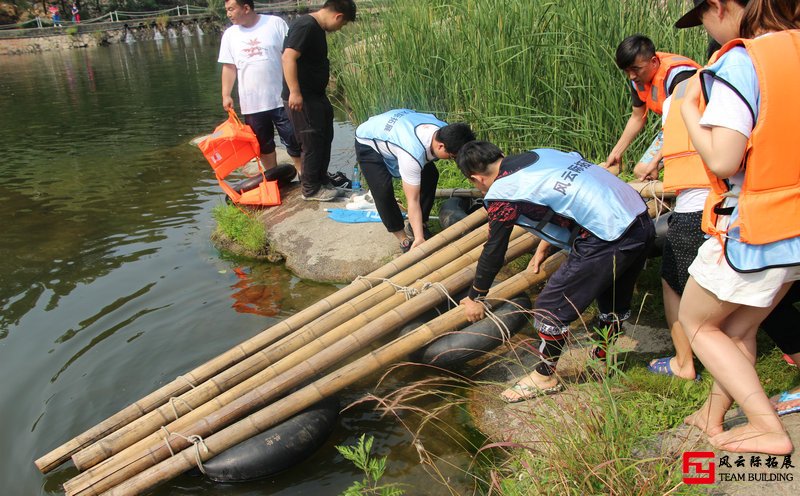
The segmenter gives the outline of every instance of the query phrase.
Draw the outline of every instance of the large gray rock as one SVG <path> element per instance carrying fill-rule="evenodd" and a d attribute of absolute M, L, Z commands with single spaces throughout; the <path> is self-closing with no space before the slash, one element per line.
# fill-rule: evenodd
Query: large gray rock
<path fill-rule="evenodd" d="M 306 201 L 301 198 L 299 183 L 282 190 L 282 205 L 264 210 L 260 217 L 267 227 L 267 238 L 272 250 L 284 255 L 287 268 L 300 277 L 317 281 L 336 282 L 350 282 L 360 275 L 365 275 L 380 267 L 400 253 L 399 245 L 394 235 L 388 233 L 382 223 L 369 223 L 347 224 L 336 222 L 327 217 L 326 208 L 344 208 L 345 199 L 335 202 L 324 202 Z"/>

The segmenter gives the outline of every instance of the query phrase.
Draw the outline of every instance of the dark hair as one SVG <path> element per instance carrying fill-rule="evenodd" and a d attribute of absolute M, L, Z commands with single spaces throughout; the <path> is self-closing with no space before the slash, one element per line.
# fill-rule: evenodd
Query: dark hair
<path fill-rule="evenodd" d="M 353 0 L 326 0 L 322 7 L 324 9 L 330 9 L 343 15 L 346 21 L 351 22 L 355 21 L 357 9 Z"/>
<path fill-rule="evenodd" d="M 439 129 L 436 135 L 436 139 L 442 143 L 448 153 L 457 154 L 462 147 L 467 143 L 476 140 L 475 135 L 467 123 L 454 123 L 445 126 Z"/>
<path fill-rule="evenodd" d="M 637 57 L 643 56 L 649 59 L 656 55 L 655 46 L 651 39 L 641 34 L 635 34 L 624 39 L 618 46 L 616 51 L 615 60 L 617 65 L 621 70 L 625 70 L 632 66 L 636 61 Z"/>
<path fill-rule="evenodd" d="M 800 28 L 800 3 L 796 0 L 751 0 L 745 8 L 742 17 L 740 27 L 740 36 L 744 38 L 751 38 L 758 34 L 766 32 Z"/>
<path fill-rule="evenodd" d="M 251 10 L 255 10 L 254 1 L 255 0 L 234 0 L 240 7 L 244 7 L 245 5 L 250 6 Z"/>
<path fill-rule="evenodd" d="M 490 142 L 482 141 L 472 141 L 463 145 L 456 158 L 456 162 L 463 175 L 468 178 L 474 174 L 484 174 L 489 166 L 504 157 L 503 153 L 500 148 Z"/>

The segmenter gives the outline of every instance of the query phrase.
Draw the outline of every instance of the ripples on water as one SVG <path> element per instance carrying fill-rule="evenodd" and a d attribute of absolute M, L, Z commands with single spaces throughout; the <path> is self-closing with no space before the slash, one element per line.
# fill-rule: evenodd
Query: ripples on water
<path fill-rule="evenodd" d="M 222 196 L 207 164 L 188 140 L 208 132 L 224 119 L 219 100 L 218 38 L 202 37 L 0 58 L 0 134 L 3 144 L 0 163 L 0 209 L 4 217 L 0 247 L 0 419 L 0 476 L 4 494 L 62 493 L 59 485 L 77 473 L 69 463 L 43 477 L 31 461 L 160 386 L 336 289 L 297 279 L 280 266 L 252 264 L 221 255 L 208 243 L 213 225 L 209 212 Z M 377 434 L 376 450 L 392 451 L 390 478 L 412 480 L 424 475 L 401 427 L 393 421 L 378 421 L 368 406 L 349 412 L 328 444 L 308 464 L 264 482 L 225 487 L 185 476 L 157 490 L 156 494 L 196 494 L 219 491 L 232 494 L 334 494 L 361 476 L 333 450 L 333 443 L 353 444 L 362 431 Z M 353 160 L 351 127 L 342 124 L 333 160 L 348 173 Z M 355 400 L 362 392 L 352 392 L 343 402 Z"/>

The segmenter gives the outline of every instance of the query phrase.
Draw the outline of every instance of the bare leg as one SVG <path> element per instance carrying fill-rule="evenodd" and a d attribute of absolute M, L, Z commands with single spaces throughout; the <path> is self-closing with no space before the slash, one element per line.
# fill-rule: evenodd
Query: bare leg
<path fill-rule="evenodd" d="M 740 404 L 748 419 L 749 423 L 726 432 L 719 432 L 722 422 L 718 409 L 714 405 L 713 394 L 706 403 L 710 408 L 704 412 L 702 408 L 691 420 L 700 422 L 706 412 L 706 431 L 711 436 L 710 441 L 716 447 L 730 451 L 781 454 L 789 453 L 792 449 L 791 442 L 763 389 L 753 366 L 755 347 L 755 335 L 758 325 L 768 314 L 772 308 L 749 307 L 720 301 L 690 278 L 686 288 L 680 309 L 680 320 L 694 351 L 718 383 L 720 393 L 726 393 Z M 775 305 L 790 286 L 786 285 L 775 299 Z"/>
<path fill-rule="evenodd" d="M 302 173 L 302 161 L 300 156 L 296 156 L 298 157 L 291 157 L 293 161 L 296 170 L 299 177 Z"/>
<path fill-rule="evenodd" d="M 391 233 L 401 242 L 408 238 L 407 237 L 403 229 L 402 230 Z"/>
<path fill-rule="evenodd" d="M 671 331 L 671 336 L 676 352 L 675 356 L 670 359 L 669 365 L 675 376 L 685 379 L 693 380 L 696 376 L 691 345 L 684 332 L 678 319 L 678 311 L 681 297 L 662 279 L 662 287 L 664 302 L 664 307 L 666 319 Z"/>
<path fill-rule="evenodd" d="M 265 171 L 275 168 L 277 164 L 276 152 L 274 151 L 267 154 L 261 154 L 260 159 Z"/>

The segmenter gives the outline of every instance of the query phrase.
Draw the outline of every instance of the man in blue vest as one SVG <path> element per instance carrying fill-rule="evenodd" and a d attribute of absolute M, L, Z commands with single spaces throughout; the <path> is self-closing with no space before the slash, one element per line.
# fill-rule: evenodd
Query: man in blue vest
<path fill-rule="evenodd" d="M 357 128 L 355 143 L 356 157 L 365 179 L 368 184 L 377 210 L 387 230 L 396 236 L 404 252 L 422 243 L 431 234 L 426 227 L 433 204 L 439 173 L 433 161 L 440 159 L 453 159 L 464 143 L 475 140 L 475 136 L 467 124 L 457 123 L 449 125 L 430 114 L 425 114 L 406 109 L 396 109 L 372 117 Z M 392 183 L 392 178 L 400 178 L 408 204 L 408 218 L 413 240 L 406 236 L 403 218 L 395 198 Z"/>
<path fill-rule="evenodd" d="M 484 195 L 489 221 L 489 236 L 479 260 L 474 281 L 468 296 L 462 300 L 469 320 L 474 322 L 484 317 L 484 306 L 478 300 L 486 294 L 501 267 L 514 225 L 519 225 L 531 231 L 542 239 L 529 265 L 535 272 L 554 246 L 569 251 L 567 260 L 550 278 L 536 300 L 534 326 L 541 339 L 540 351 L 543 358 L 533 371 L 501 394 L 506 402 L 515 402 L 560 391 L 562 386 L 555 376 L 556 364 L 562 352 L 570 325 L 596 298 L 598 302 L 600 325 L 609 329 L 612 339 L 620 330 L 621 322 L 628 318 L 635 281 L 643 267 L 654 238 L 654 230 L 645 205 L 638 193 L 606 170 L 585 160 L 579 154 L 539 148 L 519 155 L 505 157 L 498 147 L 490 143 L 476 141 L 463 146 L 457 157 L 458 168 Z M 607 343 L 592 350 L 593 357 L 603 360 L 606 354 Z"/>

